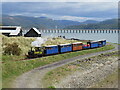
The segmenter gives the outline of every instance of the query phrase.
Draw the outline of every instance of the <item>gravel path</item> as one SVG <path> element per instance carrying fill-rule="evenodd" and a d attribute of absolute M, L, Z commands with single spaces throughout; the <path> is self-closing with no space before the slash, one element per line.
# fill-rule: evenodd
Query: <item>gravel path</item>
<path fill-rule="evenodd" d="M 113 57 L 109 57 L 106 62 L 98 63 L 94 63 L 88 68 L 83 69 L 85 70 L 79 71 L 78 71 L 68 76 L 67 76 L 60 81 L 60 83 L 54 85 L 55 87 L 60 88 L 90 88 L 90 87 L 95 85 L 93 84 L 96 84 L 101 81 L 109 75 L 116 71 L 118 67 L 118 58 Z M 115 87 L 113 86 L 108 86 L 112 88 L 114 87 L 114 88 L 118 88 L 117 84 Z M 103 61 L 102 58 L 101 60 Z M 107 88 L 106 86 L 105 88 Z"/>
<path fill-rule="evenodd" d="M 71 62 L 73 62 L 79 59 L 90 58 L 88 57 L 99 55 L 99 54 L 111 52 L 116 51 L 118 50 L 118 46 L 116 45 L 115 44 L 115 49 L 110 50 L 106 51 L 99 52 L 95 53 L 93 53 L 86 55 L 79 56 L 69 59 L 64 60 L 51 64 L 40 67 L 32 70 L 23 74 L 18 77 L 17 78 L 13 83 L 12 86 L 12 88 L 43 88 L 42 81 L 43 76 L 49 71 L 58 67 L 62 66 Z"/>

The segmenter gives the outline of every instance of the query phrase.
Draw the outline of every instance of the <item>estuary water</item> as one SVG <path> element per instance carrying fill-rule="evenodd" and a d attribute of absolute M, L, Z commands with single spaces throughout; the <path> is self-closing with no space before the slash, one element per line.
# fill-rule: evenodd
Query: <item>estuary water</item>
<path fill-rule="evenodd" d="M 75 38 L 83 40 L 96 40 L 105 39 L 108 41 L 106 42 L 119 43 L 120 45 L 120 42 L 118 38 L 120 38 L 120 33 L 42 33 L 44 32 L 41 33 L 43 37 L 51 37 L 64 36 L 67 38 Z"/>

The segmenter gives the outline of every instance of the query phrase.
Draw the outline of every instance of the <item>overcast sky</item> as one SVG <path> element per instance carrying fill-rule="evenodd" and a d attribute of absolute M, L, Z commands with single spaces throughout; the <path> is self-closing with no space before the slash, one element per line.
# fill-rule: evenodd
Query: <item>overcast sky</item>
<path fill-rule="evenodd" d="M 71 2 L 72 0 L 68 2 L 64 2 L 67 0 L 62 0 L 62 2 L 50 2 L 52 0 L 47 0 L 48 2 L 30 2 L 30 0 L 24 0 L 24 2 L 15 2 L 15 0 L 10 0 L 7 2 L 8 0 L 4 0 L 4 2 L 2 2 L 2 14 L 17 15 L 30 16 L 39 17 L 43 16 L 44 17 L 48 17 L 53 19 L 57 19 L 68 20 L 78 21 L 93 20 L 103 20 L 113 18 L 117 18 L 118 16 L 118 0 L 109 0 L 109 3 L 108 0 L 104 0 L 104 2 L 100 2 L 97 0 L 91 0 L 91 2 L 88 2 L 88 0 L 86 0 L 83 2 L 77 2 L 78 0 L 74 1 L 76 2 Z M 23 0 L 18 0 L 21 1 Z M 35 0 L 37 1 L 39 0 Z M 99 0 L 101 1 L 103 0 Z"/>

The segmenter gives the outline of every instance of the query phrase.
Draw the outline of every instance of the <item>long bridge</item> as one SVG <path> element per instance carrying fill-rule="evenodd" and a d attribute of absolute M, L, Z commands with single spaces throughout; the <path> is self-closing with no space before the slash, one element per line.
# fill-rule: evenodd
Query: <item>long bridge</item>
<path fill-rule="evenodd" d="M 40 29 L 39 31 L 42 33 L 120 33 L 120 30 L 118 29 Z"/>

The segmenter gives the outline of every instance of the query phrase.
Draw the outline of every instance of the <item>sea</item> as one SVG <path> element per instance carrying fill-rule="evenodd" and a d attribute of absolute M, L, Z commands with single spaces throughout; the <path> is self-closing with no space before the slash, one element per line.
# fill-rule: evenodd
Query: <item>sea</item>
<path fill-rule="evenodd" d="M 44 32 L 41 33 L 42 37 L 52 37 L 65 36 L 65 38 L 70 39 L 70 38 L 74 38 L 84 40 L 98 40 L 105 39 L 108 41 L 106 42 L 116 43 L 120 44 L 120 39 L 119 41 L 120 35 L 120 33 L 49 33 L 51 32 L 47 33 L 42 33 Z"/>

